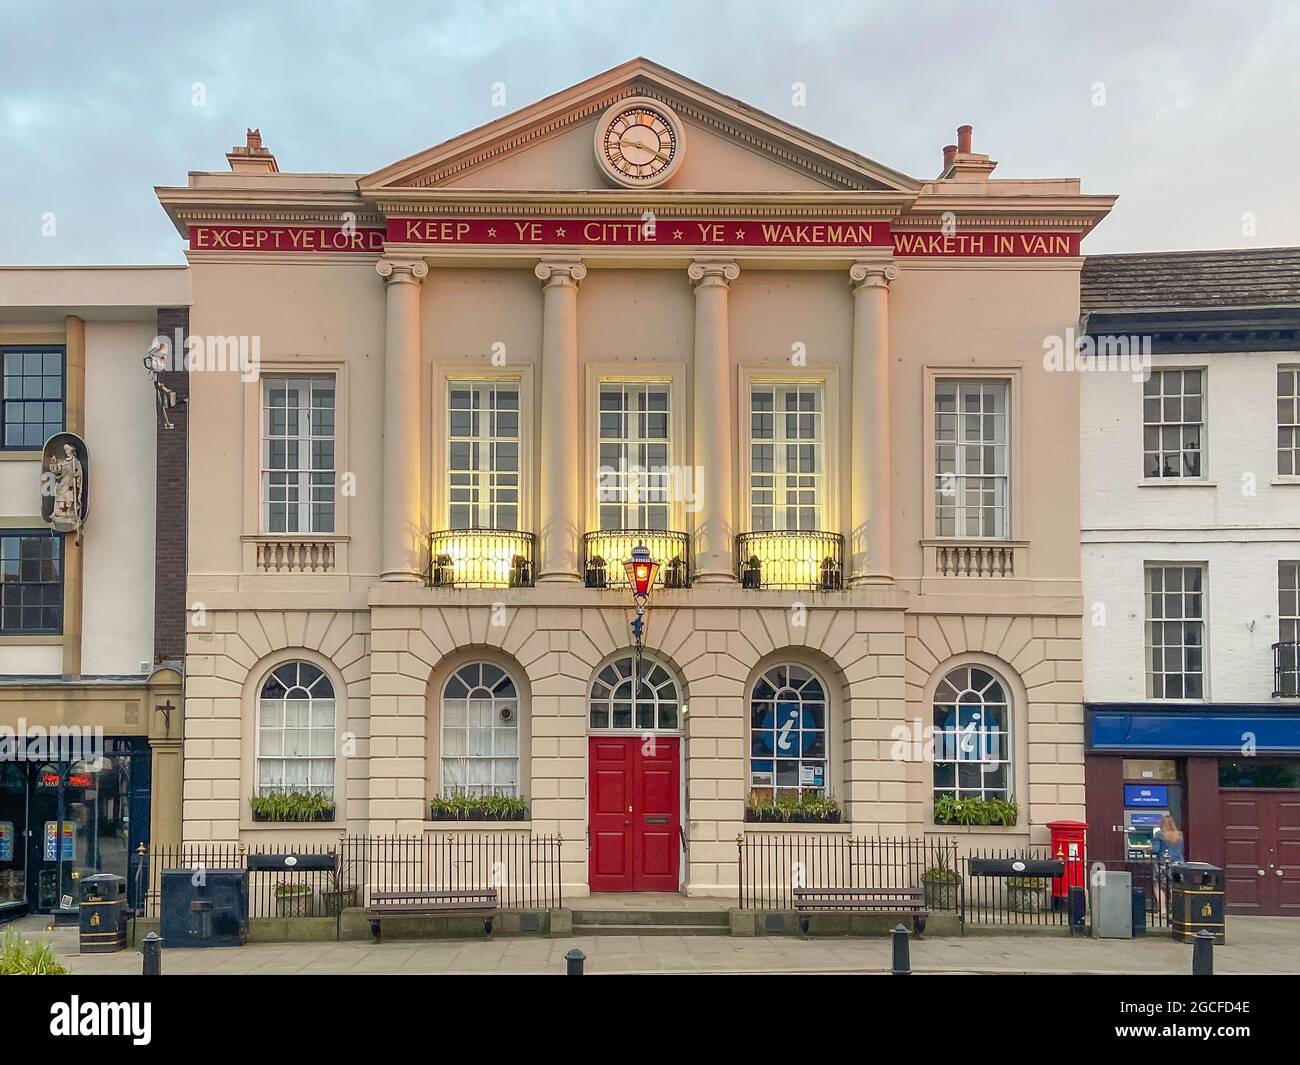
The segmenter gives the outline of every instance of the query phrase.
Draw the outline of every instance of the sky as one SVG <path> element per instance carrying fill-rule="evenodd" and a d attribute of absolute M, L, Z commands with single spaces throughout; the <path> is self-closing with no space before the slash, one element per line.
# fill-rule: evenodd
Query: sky
<path fill-rule="evenodd" d="M 923 0 L 709 0 L 498 2 L 337 0 L 211 3 L 80 0 L 0 0 L 0 264 L 183 263 L 184 244 L 155 200 L 154 185 L 184 185 L 189 170 L 225 170 L 224 153 L 257 126 L 284 171 L 367 173 L 640 55 L 916 178 L 937 176 L 942 148 L 963 122 L 974 125 L 974 150 L 996 158 L 999 177 L 1081 177 L 1085 192 L 1119 195 L 1118 207 L 1084 244 L 1085 253 L 1300 245 L 1300 1 L 1089 0 L 927 2 Z"/>

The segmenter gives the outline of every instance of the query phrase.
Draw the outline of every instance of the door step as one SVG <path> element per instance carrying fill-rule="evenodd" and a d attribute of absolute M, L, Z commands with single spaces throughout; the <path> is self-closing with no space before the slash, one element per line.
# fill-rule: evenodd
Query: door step
<path fill-rule="evenodd" d="M 660 935 L 730 935 L 730 920 L 727 911 L 714 909 L 704 910 L 682 909 L 576 909 L 572 910 L 574 934 L 589 935 Z"/>
<path fill-rule="evenodd" d="M 709 924 L 705 925 L 689 924 L 580 924 L 575 922 L 572 929 L 574 936 L 730 936 L 730 925 Z"/>

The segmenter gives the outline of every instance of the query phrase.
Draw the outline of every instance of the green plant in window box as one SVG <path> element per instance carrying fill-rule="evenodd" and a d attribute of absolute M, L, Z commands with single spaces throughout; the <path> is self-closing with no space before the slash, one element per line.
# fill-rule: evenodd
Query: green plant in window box
<path fill-rule="evenodd" d="M 282 789 L 265 789 L 249 798 L 254 822 L 332 822 L 335 817 L 335 802 L 331 794 L 321 791 Z"/>
<path fill-rule="evenodd" d="M 527 801 L 519 797 L 496 794 L 479 796 L 458 792 L 450 792 L 430 800 L 430 821 L 524 821 L 528 819 L 529 809 Z"/>
<path fill-rule="evenodd" d="M 832 796 L 812 791 L 800 793 L 782 792 L 773 797 L 770 792 L 752 791 L 746 801 L 745 820 L 751 823 L 835 824 L 841 822 L 842 814 L 839 804 Z"/>
<path fill-rule="evenodd" d="M 946 794 L 934 797 L 934 821 L 936 825 L 983 826 L 989 825 L 1011 827 L 1018 822 L 1018 805 L 1012 801 L 1001 799 L 987 799 L 979 797 L 959 798 Z"/>

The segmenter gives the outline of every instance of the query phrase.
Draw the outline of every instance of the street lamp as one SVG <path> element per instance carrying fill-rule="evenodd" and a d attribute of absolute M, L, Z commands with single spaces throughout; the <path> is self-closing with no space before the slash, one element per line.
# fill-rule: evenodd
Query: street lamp
<path fill-rule="evenodd" d="M 653 558 L 643 542 L 639 542 L 624 565 L 632 591 L 635 608 L 635 616 L 631 624 L 631 630 L 633 635 L 638 671 L 642 655 L 645 626 L 645 609 L 660 566 Z"/>

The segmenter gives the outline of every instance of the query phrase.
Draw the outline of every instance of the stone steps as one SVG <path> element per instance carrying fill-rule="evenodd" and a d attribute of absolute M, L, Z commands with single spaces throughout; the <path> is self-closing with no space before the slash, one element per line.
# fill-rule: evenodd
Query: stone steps
<path fill-rule="evenodd" d="M 684 924 L 580 924 L 575 922 L 572 933 L 576 936 L 730 936 L 730 926 L 713 924 L 704 925 Z"/>
<path fill-rule="evenodd" d="M 601 909 L 573 909 L 573 934 L 578 935 L 664 936 L 668 935 L 721 936 L 730 934 L 730 920 L 726 910 L 660 909 Z"/>

